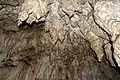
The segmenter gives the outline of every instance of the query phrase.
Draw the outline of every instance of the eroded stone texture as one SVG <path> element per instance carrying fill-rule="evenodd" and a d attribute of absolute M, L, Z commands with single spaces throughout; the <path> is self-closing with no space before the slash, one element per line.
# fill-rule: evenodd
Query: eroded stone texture
<path fill-rule="evenodd" d="M 113 44 L 110 45 L 113 46 L 113 50 L 114 48 L 112 55 L 113 53 L 114 59 L 115 57 L 117 64 L 118 62 L 118 66 L 120 66 L 120 61 L 119 63 L 120 59 L 119 56 L 120 54 L 119 49 L 118 45 L 119 47 L 119 41 L 120 27 L 120 19 L 119 14 L 120 16 L 119 7 L 120 7 L 118 3 L 120 2 L 116 3 L 111 1 L 100 1 L 96 3 L 94 7 L 94 9 L 95 13 L 94 11 L 95 21 L 99 24 L 100 28 L 101 28 L 103 29 L 105 33 L 109 34 L 109 40 L 111 40 Z M 111 55 L 111 53 L 107 53 L 107 55 Z M 107 50 L 110 52 L 109 50 L 111 49 Z"/>
<path fill-rule="evenodd" d="M 116 60 L 118 56 L 113 56 L 112 45 L 117 51 L 118 46 L 115 45 L 119 43 L 119 38 L 111 45 L 110 41 L 112 34 L 106 30 L 101 29 L 102 25 L 98 22 L 100 19 L 94 10 L 95 9 L 101 10 L 103 8 L 96 8 L 97 6 L 100 7 L 102 3 L 106 2 L 105 5 L 110 3 L 105 1 L 101 2 L 97 0 L 55 0 L 25 0 L 23 1 L 19 0 L 17 5 L 11 6 L 8 8 L 15 8 L 15 13 L 19 16 L 12 16 L 13 18 L 1 18 L 4 19 L 0 21 L 1 25 L 5 21 L 6 21 L 5 25 L 9 25 L 11 28 L 6 27 L 0 26 L 0 63 L 0 80 L 119 80 L 120 76 L 113 67 L 109 65 L 115 66 L 114 62 L 112 57 L 115 57 Z M 9 24 L 9 22 L 11 19 L 15 20 L 16 27 L 19 30 L 11 29 L 14 27 Z M 1 15 L 5 14 L 5 9 L 9 13 L 9 9 L 1 5 L 0 9 L 3 10 Z M 106 24 L 103 17 L 103 24 Z M 110 2 L 111 5 L 115 3 Z M 101 60 L 101 63 L 97 62 Z M 14 0 L 12 0 L 15 5 Z M 108 63 L 109 60 L 111 64 Z M 107 32 L 109 33 L 109 35 L 106 33 Z M 108 61 L 106 61 L 107 57 Z"/>
<path fill-rule="evenodd" d="M 47 1 L 43 0 L 25 0 L 24 2 L 20 7 L 20 9 L 18 17 L 18 25 L 19 25 L 24 21 L 25 21 L 30 24 L 35 21 L 38 22 L 41 17 L 42 19 L 43 15 L 44 17 L 47 12 Z"/>
<path fill-rule="evenodd" d="M 7 0 L 3 0 L 1 1 L 0 2 L 0 28 L 1 28 L 8 31 L 18 31 L 17 23 L 17 19 L 18 11 L 17 12 L 19 2 L 18 2 L 15 0 L 16 1 L 11 0 L 7 1 L 9 0 L 5 1 Z"/>
<path fill-rule="evenodd" d="M 9 33 L 9 35 L 5 34 L 4 35 L 4 31 L 1 31 L 3 36 L 3 33 L 5 38 L 6 37 L 8 38 L 2 43 L 0 48 L 2 51 L 0 52 L 2 52 L 0 56 L 3 58 L 1 58 L 0 71 L 1 69 L 0 75 L 0 79 L 5 80 L 37 80 L 35 79 L 42 80 L 74 80 L 97 80 L 95 79 L 101 80 L 105 79 L 106 80 L 112 79 L 113 80 L 117 80 L 119 77 L 118 73 L 112 68 L 110 67 L 106 61 L 103 61 L 100 63 L 99 64 L 93 56 L 94 52 L 90 49 L 90 44 L 84 39 L 71 31 L 68 31 L 68 32 L 64 41 L 63 42 L 57 41 L 56 44 L 54 44 L 50 41 L 52 41 L 50 35 L 44 31 L 44 27 L 41 27 L 44 25 L 42 25 L 38 27 L 40 28 L 23 30 L 22 31 L 14 33 L 12 32 Z M 35 48 L 36 44 L 37 46 L 38 49 Z M 8 49 L 8 48 L 13 48 L 9 50 Z M 33 41 L 35 44 L 35 45 L 33 45 Z M 3 47 L 7 46 L 6 47 L 6 48 Z M 4 44 L 7 43 L 9 44 Z M 4 53 L 4 58 L 3 56 Z"/>

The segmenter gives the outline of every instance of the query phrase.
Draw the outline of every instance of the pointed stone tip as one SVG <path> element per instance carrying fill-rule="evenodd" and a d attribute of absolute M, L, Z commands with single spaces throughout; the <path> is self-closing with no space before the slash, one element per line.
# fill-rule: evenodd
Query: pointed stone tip
<path fill-rule="evenodd" d="M 100 63 L 101 61 L 99 58 L 98 62 Z"/>

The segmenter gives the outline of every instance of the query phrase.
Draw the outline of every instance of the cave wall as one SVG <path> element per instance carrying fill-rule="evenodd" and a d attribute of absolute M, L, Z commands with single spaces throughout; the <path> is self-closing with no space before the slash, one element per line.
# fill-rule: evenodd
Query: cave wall
<path fill-rule="evenodd" d="M 1 0 L 0 3 L 0 71 L 0 80 L 117 80 L 120 78 L 119 71 L 119 49 L 115 46 L 119 46 L 119 36 L 117 38 L 116 34 L 119 35 L 119 14 L 118 8 L 119 6 L 118 1 L 117 3 L 112 1 L 86 0 L 33 0 L 11 0 L 7 1 L 5 0 Z M 117 29 L 118 33 L 114 33 Z M 112 18 L 111 16 L 117 16 Z M 112 6 L 114 9 L 111 8 L 111 4 Z M 109 5 L 109 7 L 105 6 Z"/>

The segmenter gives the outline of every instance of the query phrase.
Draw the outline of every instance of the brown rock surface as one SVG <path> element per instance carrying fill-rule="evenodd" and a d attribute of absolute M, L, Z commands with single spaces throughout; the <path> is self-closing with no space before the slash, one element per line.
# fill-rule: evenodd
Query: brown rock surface
<path fill-rule="evenodd" d="M 119 70 L 119 28 L 119 22 L 115 22 L 111 16 L 116 16 L 115 19 L 119 21 L 119 12 L 117 7 L 119 6 L 119 2 L 93 0 L 33 0 L 1 0 L 0 3 L 0 80 L 119 80 L 120 76 Z M 101 11 L 103 11 L 109 17 L 104 18 Z M 106 4 L 110 6 L 108 9 L 106 6 Z M 118 33 L 114 33 L 117 29 Z M 113 7 L 111 8 L 111 3 Z M 104 8 L 99 8 L 102 6 Z M 111 15 L 107 14 L 111 13 Z"/>

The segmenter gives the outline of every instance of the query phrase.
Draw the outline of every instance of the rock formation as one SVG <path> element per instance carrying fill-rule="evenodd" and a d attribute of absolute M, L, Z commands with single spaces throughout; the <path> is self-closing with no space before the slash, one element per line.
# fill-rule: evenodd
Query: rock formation
<path fill-rule="evenodd" d="M 0 3 L 0 71 L 1 69 L 0 76 L 0 80 L 118 80 L 120 77 L 119 69 L 120 65 L 120 52 L 119 48 L 120 44 L 120 35 L 119 37 L 120 32 L 119 27 L 120 21 L 119 12 L 120 8 L 120 4 L 119 0 L 61 0 L 11 0 L 5 1 L 7 0 L 1 0 Z"/>

